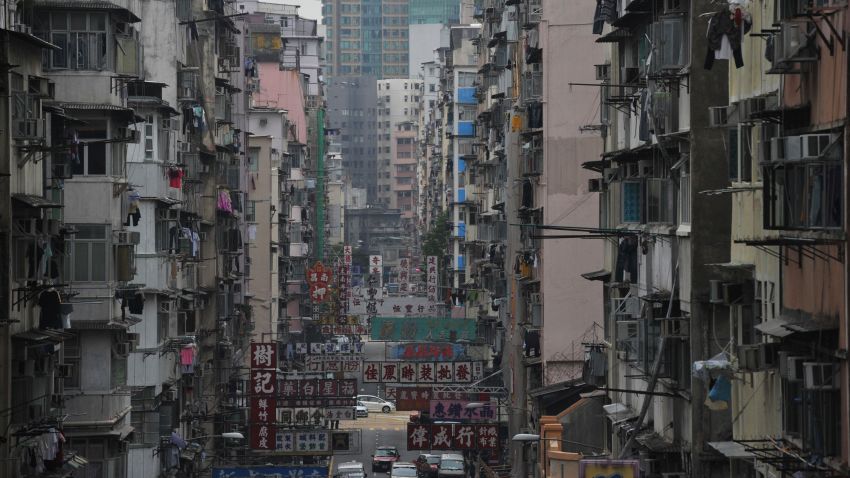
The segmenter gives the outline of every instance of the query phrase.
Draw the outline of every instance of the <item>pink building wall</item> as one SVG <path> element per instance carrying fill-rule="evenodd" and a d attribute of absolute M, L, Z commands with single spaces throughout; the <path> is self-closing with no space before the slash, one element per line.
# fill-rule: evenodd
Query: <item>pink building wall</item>
<path fill-rule="evenodd" d="M 307 122 L 305 114 L 305 105 L 302 78 L 300 72 L 293 70 L 280 70 L 278 63 L 258 63 L 258 73 L 260 80 L 260 90 L 254 94 L 252 100 L 253 106 L 278 108 L 287 110 L 287 119 L 295 125 L 298 142 L 307 144 Z"/>
<path fill-rule="evenodd" d="M 539 26 L 541 46 L 543 50 L 543 97 L 544 174 L 540 178 L 539 195 L 544 208 L 544 224 L 599 227 L 599 206 L 597 194 L 587 192 L 588 179 L 593 176 L 580 163 L 598 159 L 604 145 L 598 133 L 582 134 L 578 128 L 586 123 L 598 123 L 599 100 L 596 91 L 583 87 L 568 87 L 569 82 L 596 83 L 594 66 L 605 54 L 587 22 L 593 16 L 594 2 L 581 2 L 582 7 L 566 8 L 559 2 L 544 0 L 543 9 L 546 14 Z M 541 280 L 543 297 L 543 330 L 541 344 L 545 385 L 580 377 L 584 351 L 581 338 L 594 322 L 604 325 L 601 282 L 586 281 L 580 274 L 600 269 L 603 263 L 603 249 L 600 240 L 568 239 L 542 240 Z"/>

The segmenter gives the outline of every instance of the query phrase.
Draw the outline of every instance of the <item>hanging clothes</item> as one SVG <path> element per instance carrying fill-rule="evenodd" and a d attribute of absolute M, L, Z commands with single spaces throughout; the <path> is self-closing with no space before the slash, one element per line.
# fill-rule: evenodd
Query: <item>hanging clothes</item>
<path fill-rule="evenodd" d="M 39 328 L 44 329 L 50 328 L 53 329 L 63 329 L 61 314 L 61 296 L 57 290 L 50 288 L 39 295 L 38 304 L 41 309 L 40 313 Z"/>
<path fill-rule="evenodd" d="M 217 209 L 224 212 L 232 213 L 233 211 L 231 200 L 229 192 L 225 190 L 221 190 L 223 191 L 219 191 L 217 203 Z"/>
<path fill-rule="evenodd" d="M 141 197 L 137 191 L 130 189 L 128 192 L 128 202 L 127 217 L 124 226 L 137 226 L 141 217 L 139 205 Z"/>
<path fill-rule="evenodd" d="M 144 301 L 145 303 L 144 295 L 138 292 L 131 295 L 127 301 L 127 306 L 130 313 L 135 314 L 142 314 L 144 310 Z"/>
<path fill-rule="evenodd" d="M 182 130 L 184 134 L 195 134 L 194 117 L 194 113 L 193 108 L 189 108 L 182 108 L 183 121 L 182 126 Z"/>
<path fill-rule="evenodd" d="M 731 6 L 735 10 L 731 12 L 727 9 L 723 9 L 714 14 L 709 20 L 707 32 L 707 51 L 704 66 L 705 70 L 711 70 L 715 59 L 729 59 L 728 50 L 731 50 L 731 55 L 734 60 L 736 68 L 741 68 L 744 64 L 741 47 L 743 35 L 750 31 L 752 24 L 751 16 L 743 11 L 738 7 Z M 724 48 L 724 37 L 729 46 Z"/>
<path fill-rule="evenodd" d="M 631 235 L 623 238 L 619 243 L 615 269 L 615 282 L 622 282 L 626 279 L 631 282 L 637 281 L 637 238 Z M 630 275 L 628 277 L 624 276 L 626 272 Z"/>
<path fill-rule="evenodd" d="M 180 352 L 180 359 L 181 369 L 182 373 L 186 374 L 190 374 L 194 372 L 195 359 L 196 355 L 196 345 L 191 344 L 183 347 Z"/>
<path fill-rule="evenodd" d="M 182 179 L 184 176 L 184 172 L 182 168 L 175 168 L 177 167 L 169 169 L 167 174 L 169 179 L 169 186 L 172 188 L 178 189 L 182 188 Z"/>
<path fill-rule="evenodd" d="M 593 21 L 592 33 L 598 35 L 603 33 L 604 23 L 611 23 L 617 19 L 617 8 L 615 0 L 598 0 L 594 14 Z"/>

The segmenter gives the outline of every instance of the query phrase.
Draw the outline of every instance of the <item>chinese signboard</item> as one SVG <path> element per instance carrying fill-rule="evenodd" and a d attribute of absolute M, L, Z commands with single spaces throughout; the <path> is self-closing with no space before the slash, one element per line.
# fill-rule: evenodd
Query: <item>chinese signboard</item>
<path fill-rule="evenodd" d="M 316 343 L 295 343 L 295 352 L 299 354 L 322 355 L 332 355 L 363 354 L 363 342 L 337 344 L 329 342 L 327 343 L 318 342 Z"/>
<path fill-rule="evenodd" d="M 438 265 L 437 256 L 427 256 L 426 260 L 427 296 L 429 302 L 438 302 Z"/>
<path fill-rule="evenodd" d="M 492 420 L 496 418 L 496 406 L 486 402 L 481 407 L 469 408 L 466 406 L 471 402 L 459 400 L 436 400 L 432 399 L 430 402 L 430 415 L 432 419 L 481 420 Z"/>
<path fill-rule="evenodd" d="M 250 365 L 251 369 L 258 368 L 277 369 L 277 352 L 276 344 L 272 343 L 252 343 L 250 347 L 251 352 L 250 361 Z"/>
<path fill-rule="evenodd" d="M 314 303 L 323 302 L 328 296 L 329 291 L 328 286 L 333 277 L 332 271 L 324 266 L 321 262 L 317 262 L 308 270 L 307 277 L 307 281 L 309 285 L 309 291 L 310 297 Z"/>
<path fill-rule="evenodd" d="M 354 430 L 335 430 L 331 431 L 331 443 L 334 454 L 357 454 L 362 451 L 361 447 L 362 437 L 361 430 L 358 429 Z"/>
<path fill-rule="evenodd" d="M 349 372 L 353 373 L 360 372 L 362 368 L 362 360 L 359 358 L 344 358 L 337 356 L 308 356 L 305 360 L 305 370 L 309 372 Z"/>
<path fill-rule="evenodd" d="M 369 273 L 378 281 L 377 284 L 378 288 L 382 287 L 383 274 L 382 255 L 369 255 Z"/>
<path fill-rule="evenodd" d="M 465 346 L 461 344 L 440 343 L 420 344 L 409 343 L 411 344 L 395 344 L 389 347 L 388 352 L 388 358 L 400 360 L 429 361 L 451 361 L 461 357 L 465 354 Z"/>
<path fill-rule="evenodd" d="M 431 317 L 376 317 L 372 319 L 371 332 L 371 339 L 377 341 L 403 341 L 432 342 L 466 340 L 474 341 L 477 337 L 477 321 L 470 319 L 462 319 Z"/>
<path fill-rule="evenodd" d="M 269 476 L 273 476 L 279 478 L 327 478 L 329 475 L 327 466 L 309 466 L 278 465 L 274 466 L 234 467 L 212 468 L 212 478 L 245 478 Z"/>
<path fill-rule="evenodd" d="M 472 362 L 364 362 L 363 375 L 363 381 L 367 383 L 469 383 L 474 379 Z"/>
<path fill-rule="evenodd" d="M 279 396 L 283 398 L 306 397 L 354 397 L 357 393 L 357 383 L 356 379 L 293 379 L 279 381 Z"/>
<path fill-rule="evenodd" d="M 395 401 L 398 411 L 409 411 L 428 410 L 430 403 L 430 399 L 434 395 L 430 387 L 387 387 L 387 398 Z"/>
<path fill-rule="evenodd" d="M 328 430 L 321 429 L 317 430 L 278 430 L 276 437 L 276 451 L 287 453 L 300 454 L 321 454 L 330 452 L 330 434 Z"/>
<path fill-rule="evenodd" d="M 399 261 L 399 274 L 398 272 L 399 292 L 406 295 L 410 290 L 410 260 L 407 258 L 401 258 Z"/>
<path fill-rule="evenodd" d="M 499 448 L 498 424 L 419 424 L 409 423 L 407 433 L 407 450 L 468 450 L 472 449 L 487 450 L 495 450 Z"/>
<path fill-rule="evenodd" d="M 579 478 L 607 478 L 616 476 L 622 478 L 639 478 L 640 473 L 639 468 L 639 460 L 581 460 L 579 464 Z"/>
<path fill-rule="evenodd" d="M 308 407 L 354 407 L 356 401 L 354 397 L 337 397 L 333 398 L 296 398 L 278 399 L 277 403 L 279 407 L 297 408 Z"/>
<path fill-rule="evenodd" d="M 321 325 L 320 328 L 322 334 L 327 335 L 363 335 L 369 333 L 368 327 L 361 325 Z"/>
<path fill-rule="evenodd" d="M 250 443 L 251 448 L 257 450 L 270 450 L 274 449 L 276 410 L 275 398 L 277 381 L 276 369 L 277 365 L 276 345 L 272 343 L 252 343 L 250 349 L 250 364 L 251 368 L 249 377 L 250 409 L 251 424 Z"/>

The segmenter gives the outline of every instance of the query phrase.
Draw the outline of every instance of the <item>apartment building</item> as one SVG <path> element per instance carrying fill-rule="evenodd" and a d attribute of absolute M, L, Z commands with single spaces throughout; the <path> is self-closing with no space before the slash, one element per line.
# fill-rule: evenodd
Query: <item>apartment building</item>
<path fill-rule="evenodd" d="M 393 166 L 394 135 L 398 129 L 398 125 L 403 123 L 412 126 L 418 123 L 419 109 L 422 92 L 422 83 L 416 80 L 402 79 L 389 79 L 376 82 L 377 96 L 377 137 L 376 141 L 377 179 L 377 203 L 395 209 L 392 205 L 392 198 L 394 194 L 393 184 L 395 177 Z"/>
<path fill-rule="evenodd" d="M 375 77 L 379 79 L 408 77 L 408 0 L 322 0 L 323 23 L 326 27 L 325 58 L 327 75 L 331 78 L 346 76 L 353 77 Z"/>
<path fill-rule="evenodd" d="M 368 203 L 375 203 L 378 194 L 377 151 L 376 141 L 377 103 L 376 81 L 374 77 L 336 77 L 328 79 L 327 94 L 328 128 L 339 133 L 335 139 L 339 142 L 343 169 L 353 188 L 366 190 Z"/>
<path fill-rule="evenodd" d="M 391 186 L 390 207 L 401 211 L 406 230 L 413 232 L 417 198 L 416 182 L 417 124 L 410 122 L 398 123 L 391 135 L 391 160 L 390 169 L 392 182 Z"/>

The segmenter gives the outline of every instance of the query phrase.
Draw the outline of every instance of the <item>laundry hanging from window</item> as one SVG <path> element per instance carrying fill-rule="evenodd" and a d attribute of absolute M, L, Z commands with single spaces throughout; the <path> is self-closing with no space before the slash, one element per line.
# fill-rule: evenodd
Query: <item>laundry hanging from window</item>
<path fill-rule="evenodd" d="M 224 212 L 231 213 L 233 212 L 233 209 L 230 195 L 227 190 L 219 191 L 217 203 L 217 209 Z"/>
<path fill-rule="evenodd" d="M 715 60 L 725 60 L 734 59 L 736 68 L 741 68 L 744 64 L 742 52 L 742 40 L 744 35 L 749 32 L 752 26 L 752 20 L 751 15 L 733 2 L 728 9 L 724 8 L 713 15 L 709 20 L 707 32 L 707 51 L 704 66 L 705 70 L 711 70 Z"/>
<path fill-rule="evenodd" d="M 168 169 L 167 174 L 169 181 L 169 187 L 178 189 L 182 188 L 182 180 L 185 174 L 182 168 L 176 167 L 172 167 Z"/>
<path fill-rule="evenodd" d="M 38 303 L 40 308 L 39 329 L 63 329 L 61 298 L 59 291 L 52 287 L 39 294 Z"/>
<path fill-rule="evenodd" d="M 139 205 L 141 197 L 139 193 L 132 188 L 130 188 L 128 192 L 128 202 L 127 217 L 124 226 L 138 226 L 141 215 Z"/>

